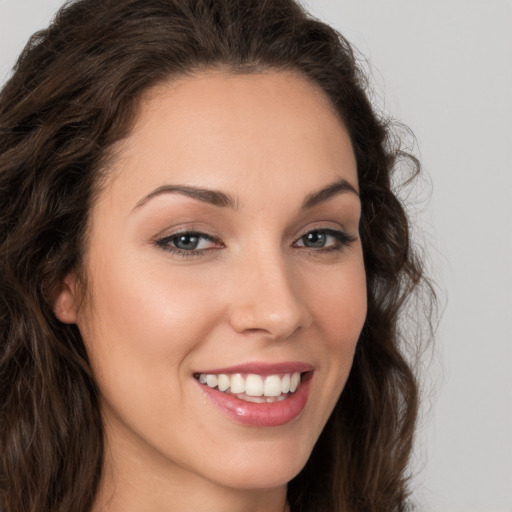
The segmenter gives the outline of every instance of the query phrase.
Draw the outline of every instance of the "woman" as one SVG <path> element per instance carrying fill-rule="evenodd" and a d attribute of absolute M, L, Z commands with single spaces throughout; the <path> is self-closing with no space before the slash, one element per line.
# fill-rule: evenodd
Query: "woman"
<path fill-rule="evenodd" d="M 407 217 L 390 187 L 394 163 L 401 154 L 391 143 L 388 124 L 374 114 L 349 44 L 330 27 L 311 18 L 293 0 L 115 0 L 78 0 L 65 7 L 49 28 L 33 37 L 0 95 L 0 220 L 1 337 L 0 368 L 1 423 L 0 510 L 5 511 L 176 511 L 191 510 L 254 511 L 399 511 L 407 507 L 407 469 L 417 409 L 417 383 L 400 349 L 399 311 L 423 280 L 421 266 L 409 245 Z"/>

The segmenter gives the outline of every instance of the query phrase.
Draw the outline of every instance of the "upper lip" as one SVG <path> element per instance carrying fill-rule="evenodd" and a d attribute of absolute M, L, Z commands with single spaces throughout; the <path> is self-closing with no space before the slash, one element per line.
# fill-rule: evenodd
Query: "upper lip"
<path fill-rule="evenodd" d="M 243 373 L 265 375 L 269 375 L 289 373 L 300 373 L 312 371 L 314 368 L 312 364 L 303 362 L 293 361 L 288 361 L 284 362 L 273 363 L 261 362 L 251 362 L 239 364 L 227 367 L 203 370 L 193 373 L 200 374 L 230 374 Z"/>

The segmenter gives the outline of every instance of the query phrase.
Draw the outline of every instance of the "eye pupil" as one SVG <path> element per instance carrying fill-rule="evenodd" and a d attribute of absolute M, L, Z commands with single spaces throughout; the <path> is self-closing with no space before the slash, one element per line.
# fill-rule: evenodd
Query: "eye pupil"
<path fill-rule="evenodd" d="M 312 247 L 316 248 L 320 247 L 324 247 L 326 243 L 326 234 L 319 232 L 312 232 L 305 235 L 304 240 L 304 245 L 308 247 Z"/>
<path fill-rule="evenodd" d="M 175 238 L 174 245 L 179 249 L 185 249 L 183 250 L 192 249 L 196 249 L 199 243 L 199 237 L 196 235 L 184 234 L 186 235 L 181 235 Z"/>

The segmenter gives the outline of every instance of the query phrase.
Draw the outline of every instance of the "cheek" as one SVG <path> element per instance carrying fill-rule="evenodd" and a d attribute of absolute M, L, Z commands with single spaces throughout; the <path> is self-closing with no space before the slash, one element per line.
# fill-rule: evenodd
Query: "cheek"
<path fill-rule="evenodd" d="M 313 279 L 309 281 L 310 297 L 310 305 L 318 324 L 323 331 L 325 342 L 341 348 L 346 345 L 354 349 L 366 317 L 367 305 L 366 277 L 363 260 L 359 250 L 355 248 L 354 255 L 344 264 L 330 272 L 320 273 Z"/>
<path fill-rule="evenodd" d="M 90 359 L 94 375 L 101 391 L 104 415 L 108 420 L 128 425 L 143 438 L 158 440 L 165 447 L 174 437 L 164 433 L 170 431 L 176 411 L 189 411 L 187 382 L 190 370 L 190 357 L 204 342 L 218 320 L 218 306 L 215 301 L 215 294 L 205 292 L 204 279 L 191 280 L 185 271 L 169 273 L 168 262 L 154 261 L 149 265 L 127 258 L 121 261 L 109 260 L 108 271 L 97 268 L 91 270 L 91 306 L 79 324 Z"/>
<path fill-rule="evenodd" d="M 366 318 L 367 306 L 366 276 L 362 257 L 354 257 L 343 269 L 339 268 L 330 274 L 326 273 L 316 279 L 315 286 L 311 286 L 311 306 L 316 326 L 319 330 L 318 343 L 311 347 L 316 356 L 322 361 L 321 377 L 326 387 L 333 390 L 332 395 L 327 399 L 330 404 L 326 410 L 332 409 L 340 394 L 351 370 L 355 349 Z"/>
<path fill-rule="evenodd" d="M 158 378 L 159 373 L 164 380 L 172 377 L 180 367 L 187 354 L 206 339 L 218 316 L 217 309 L 213 294 L 205 293 L 203 280 L 189 280 L 185 272 L 169 273 L 167 262 L 144 266 L 135 259 L 127 259 L 109 262 L 108 271 L 97 268 L 91 270 L 91 306 L 79 325 L 97 378 L 109 383 L 138 380 L 139 384 L 146 380 Z"/>

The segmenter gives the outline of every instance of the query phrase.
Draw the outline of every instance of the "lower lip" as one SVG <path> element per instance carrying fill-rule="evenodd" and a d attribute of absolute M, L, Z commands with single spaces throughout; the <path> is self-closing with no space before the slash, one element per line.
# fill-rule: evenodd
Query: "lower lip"
<path fill-rule="evenodd" d="M 202 390 L 214 404 L 234 420 L 242 424 L 260 427 L 272 427 L 285 425 L 299 416 L 303 410 L 306 404 L 309 395 L 310 383 L 312 376 L 311 372 L 302 376 L 302 381 L 297 390 L 297 391 L 284 400 L 270 403 L 258 403 L 248 402 L 238 398 L 236 396 L 224 393 L 205 385 L 198 383 Z"/>

